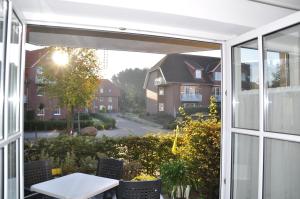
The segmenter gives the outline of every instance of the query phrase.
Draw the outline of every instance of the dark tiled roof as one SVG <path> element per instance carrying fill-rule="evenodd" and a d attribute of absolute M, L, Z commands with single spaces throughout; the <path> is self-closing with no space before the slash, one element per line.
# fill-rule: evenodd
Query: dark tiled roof
<path fill-rule="evenodd" d="M 213 83 L 209 76 L 209 72 L 215 68 L 220 62 L 220 58 L 201 56 L 181 54 L 171 54 L 167 55 L 154 66 L 150 69 L 152 71 L 160 68 L 167 82 L 198 83 Z M 202 69 L 202 79 L 195 79 L 188 65 L 192 66 L 196 69 Z"/>

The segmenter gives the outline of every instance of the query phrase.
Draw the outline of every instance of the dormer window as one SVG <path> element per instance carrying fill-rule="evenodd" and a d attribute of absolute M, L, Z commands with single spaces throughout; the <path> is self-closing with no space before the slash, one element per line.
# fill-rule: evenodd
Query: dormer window
<path fill-rule="evenodd" d="M 195 78 L 197 79 L 201 79 L 202 77 L 202 71 L 198 69 L 195 71 Z"/>
<path fill-rule="evenodd" d="M 214 80 L 217 81 L 221 81 L 221 72 L 214 72 Z"/>

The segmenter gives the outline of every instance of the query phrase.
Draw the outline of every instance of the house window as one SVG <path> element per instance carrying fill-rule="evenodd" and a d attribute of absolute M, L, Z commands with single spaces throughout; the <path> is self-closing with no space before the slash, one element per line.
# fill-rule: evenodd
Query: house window
<path fill-rule="evenodd" d="M 159 87 L 159 95 L 164 95 L 164 88 L 163 87 Z"/>
<path fill-rule="evenodd" d="M 105 111 L 106 110 L 106 106 L 102 105 L 100 105 L 99 110 L 101 111 Z"/>
<path fill-rule="evenodd" d="M 197 79 L 201 79 L 202 77 L 202 71 L 198 69 L 195 71 L 195 78 Z"/>
<path fill-rule="evenodd" d="M 221 91 L 220 87 L 213 87 L 213 96 L 220 96 L 221 95 Z"/>
<path fill-rule="evenodd" d="M 102 88 L 100 88 L 100 93 L 104 93 L 104 89 Z"/>
<path fill-rule="evenodd" d="M 60 107 L 55 107 L 53 115 L 61 115 L 61 111 Z"/>
<path fill-rule="evenodd" d="M 37 91 L 36 89 L 37 96 L 44 96 L 45 95 L 45 91 L 43 87 L 41 86 L 37 86 Z"/>
<path fill-rule="evenodd" d="M 108 97 L 108 102 L 112 102 L 112 97 Z"/>
<path fill-rule="evenodd" d="M 110 93 L 113 91 L 110 89 L 107 91 Z"/>
<path fill-rule="evenodd" d="M 112 105 L 108 105 L 107 109 L 108 111 L 112 111 L 113 110 L 113 106 Z"/>
<path fill-rule="evenodd" d="M 217 81 L 221 81 L 221 72 L 214 72 L 214 80 Z"/>
<path fill-rule="evenodd" d="M 44 116 L 45 114 L 45 109 L 44 108 L 40 109 L 38 107 L 37 112 L 37 116 Z"/>
<path fill-rule="evenodd" d="M 43 83 L 43 75 L 42 77 L 43 73 L 43 68 L 41 66 L 37 66 L 39 67 L 36 67 L 36 78 L 35 76 L 36 83 L 37 83 L 40 84 L 38 83 Z"/>
<path fill-rule="evenodd" d="M 99 99 L 100 102 L 103 102 L 104 100 L 103 96 L 102 98 L 101 96 Z"/>
<path fill-rule="evenodd" d="M 159 106 L 159 112 L 165 111 L 164 110 L 164 103 L 160 103 L 158 104 Z"/>

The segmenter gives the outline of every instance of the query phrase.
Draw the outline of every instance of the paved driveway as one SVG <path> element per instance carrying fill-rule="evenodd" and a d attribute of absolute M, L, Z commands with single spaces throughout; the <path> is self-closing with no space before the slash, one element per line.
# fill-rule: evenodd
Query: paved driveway
<path fill-rule="evenodd" d="M 97 137 L 101 137 L 104 135 L 110 137 L 119 137 L 131 135 L 138 136 L 142 136 L 149 133 L 161 133 L 168 132 L 170 131 L 161 128 L 155 127 L 151 125 L 138 123 L 138 122 L 133 121 L 119 117 L 115 114 L 110 115 L 110 116 L 115 118 L 116 122 L 117 128 L 112 130 L 108 130 L 98 131 L 97 136 Z M 25 139 L 46 138 L 56 137 L 60 134 L 56 131 L 46 131 L 42 132 L 26 132 L 24 135 Z"/>
<path fill-rule="evenodd" d="M 117 129 L 110 130 L 98 131 L 97 136 L 98 137 L 100 137 L 104 135 L 106 136 L 113 137 L 124 136 L 133 135 L 138 136 L 142 136 L 149 133 L 168 132 L 168 130 L 167 130 L 149 125 L 145 124 L 143 124 L 133 121 L 119 117 L 116 114 L 110 115 L 116 119 L 116 121 Z"/>

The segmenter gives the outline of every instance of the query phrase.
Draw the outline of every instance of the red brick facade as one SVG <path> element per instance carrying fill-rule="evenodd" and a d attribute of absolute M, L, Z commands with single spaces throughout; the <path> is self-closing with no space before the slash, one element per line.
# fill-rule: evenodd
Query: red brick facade
<path fill-rule="evenodd" d="M 25 82 L 25 87 L 24 92 L 25 98 L 25 102 L 24 106 L 26 111 L 30 110 L 35 112 L 35 117 L 41 119 L 47 120 L 64 119 L 66 118 L 67 110 L 63 107 L 59 107 L 57 99 L 50 99 L 40 85 L 39 78 L 40 69 L 39 64 L 40 60 L 48 57 L 46 48 L 41 50 L 31 51 L 27 51 L 26 54 Z M 86 110 L 94 113 L 100 111 L 101 109 L 110 112 L 119 112 L 118 100 L 120 96 L 120 91 L 110 80 L 104 79 L 99 81 L 99 88 L 97 89 L 95 98 L 92 102 L 91 106 L 86 109 Z"/>

